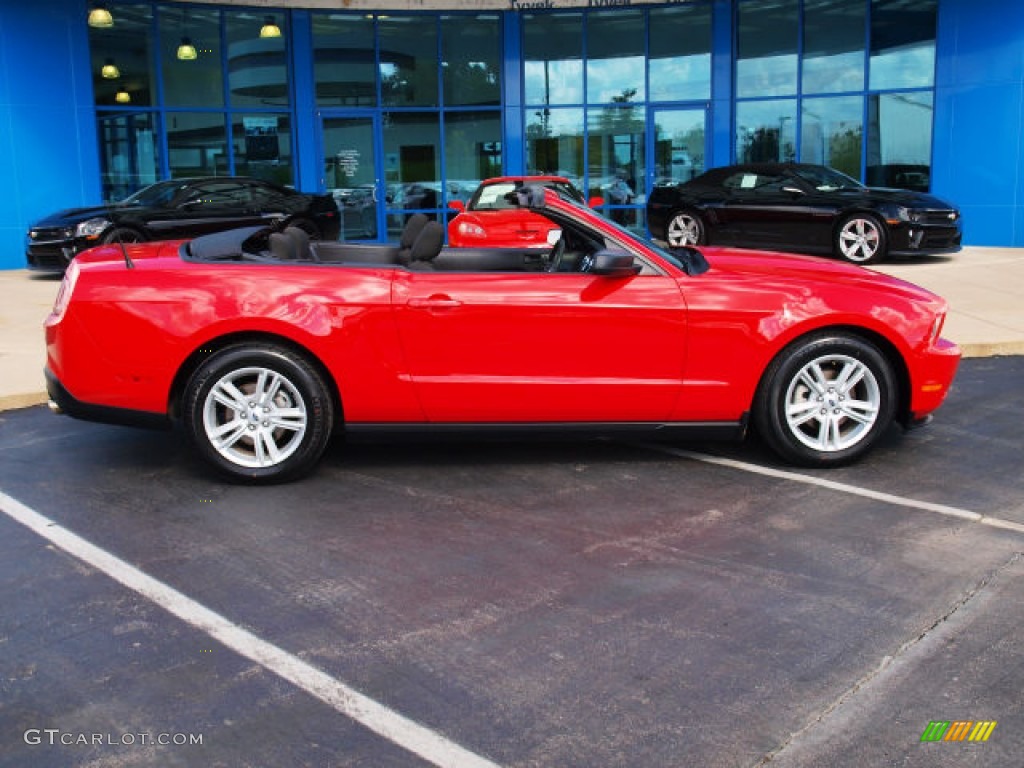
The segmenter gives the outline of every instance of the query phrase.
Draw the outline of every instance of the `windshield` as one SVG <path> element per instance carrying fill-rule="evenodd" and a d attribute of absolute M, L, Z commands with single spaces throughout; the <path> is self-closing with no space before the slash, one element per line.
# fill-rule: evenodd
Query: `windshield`
<path fill-rule="evenodd" d="M 827 192 L 842 189 L 860 189 L 864 188 L 859 182 L 840 172 L 824 166 L 811 166 L 809 167 L 801 167 L 793 171 L 795 175 L 812 185 L 819 191 Z"/>
<path fill-rule="evenodd" d="M 540 186 L 555 190 L 562 196 L 579 203 L 584 203 L 583 195 L 570 183 L 564 181 L 524 179 L 483 185 L 478 189 L 470 203 L 467 209 L 476 211 L 485 210 L 501 210 L 517 208 L 518 204 L 510 201 L 506 198 L 507 194 L 521 188 L 525 183 L 534 186 Z"/>
<path fill-rule="evenodd" d="M 167 206 L 175 197 L 184 184 L 180 181 L 169 180 L 148 186 L 138 191 L 121 201 L 121 205 L 131 205 L 151 207 Z"/>

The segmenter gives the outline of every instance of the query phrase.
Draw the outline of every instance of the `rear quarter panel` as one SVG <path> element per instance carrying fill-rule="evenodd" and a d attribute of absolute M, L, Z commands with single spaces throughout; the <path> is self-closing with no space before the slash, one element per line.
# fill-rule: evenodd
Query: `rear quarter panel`
<path fill-rule="evenodd" d="M 166 251 L 161 258 L 139 260 L 132 271 L 119 264 L 85 265 L 59 331 L 47 334 L 50 366 L 73 395 L 84 402 L 166 413 L 176 372 L 194 352 L 214 349 L 226 337 L 242 334 L 282 338 L 302 347 L 322 362 L 337 384 L 346 418 L 357 420 L 415 420 L 422 417 L 409 383 L 402 375 L 403 367 L 391 305 L 392 268 L 346 268 L 310 265 L 203 264 L 184 262 Z"/>

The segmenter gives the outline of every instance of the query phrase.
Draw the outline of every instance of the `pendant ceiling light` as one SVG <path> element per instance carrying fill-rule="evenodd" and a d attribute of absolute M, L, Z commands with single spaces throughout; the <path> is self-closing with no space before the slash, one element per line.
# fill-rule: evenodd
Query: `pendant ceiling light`
<path fill-rule="evenodd" d="M 280 27 L 277 25 L 273 16 L 266 16 L 259 36 L 262 38 L 274 38 L 281 37 L 282 33 Z"/>
<path fill-rule="evenodd" d="M 91 9 L 88 18 L 88 26 L 96 28 L 109 28 L 113 26 L 114 22 L 111 13 L 103 5 L 97 5 Z"/>
<path fill-rule="evenodd" d="M 107 58 L 104 63 L 101 69 L 101 76 L 105 79 L 115 79 L 119 77 L 120 73 L 119 69 L 112 58 Z"/>
<path fill-rule="evenodd" d="M 115 95 L 115 100 L 117 103 L 124 104 L 131 102 L 131 97 L 129 92 L 125 88 L 120 88 Z"/>
<path fill-rule="evenodd" d="M 197 59 L 197 51 L 190 38 L 186 36 L 187 37 L 182 37 L 181 42 L 177 50 L 177 59 L 184 61 L 191 61 Z"/>

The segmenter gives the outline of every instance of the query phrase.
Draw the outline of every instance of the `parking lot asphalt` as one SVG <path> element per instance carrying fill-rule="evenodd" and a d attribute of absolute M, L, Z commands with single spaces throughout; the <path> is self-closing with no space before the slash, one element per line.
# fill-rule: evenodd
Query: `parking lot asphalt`
<path fill-rule="evenodd" d="M 956 255 L 892 261 L 876 266 L 879 271 L 919 284 L 946 298 L 951 306 L 943 334 L 960 345 L 966 357 L 1024 354 L 1024 249 L 968 247 Z M 42 324 L 56 296 L 60 282 L 52 276 L 31 273 L 26 270 L 0 271 L 0 410 L 23 407 L 47 401 L 42 370 L 45 363 L 45 344 Z"/>
<path fill-rule="evenodd" d="M 0 413 L 0 766 L 64 766 L 581 766 L 1019 766 L 1024 749 L 1024 638 L 1024 555 L 1023 356 L 965 360 L 948 402 L 924 429 L 892 432 L 866 460 L 836 471 L 797 471 L 781 466 L 755 440 L 738 446 L 577 442 L 336 444 L 315 475 L 297 484 L 265 488 L 226 484 L 207 474 L 179 434 L 142 432 L 54 417 L 40 406 Z M 996 722 L 987 741 L 921 741 L 931 722 Z M 405 719 L 424 730 L 406 737 Z M 357 694 L 388 709 L 377 714 Z M 90 555 L 74 536 L 101 550 Z"/>

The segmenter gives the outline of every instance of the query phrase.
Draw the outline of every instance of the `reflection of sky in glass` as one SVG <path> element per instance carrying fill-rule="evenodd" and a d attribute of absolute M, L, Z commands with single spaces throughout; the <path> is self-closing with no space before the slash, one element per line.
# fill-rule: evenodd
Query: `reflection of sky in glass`
<path fill-rule="evenodd" d="M 587 61 L 587 94 L 589 103 L 610 103 L 614 98 L 622 96 L 627 89 L 637 91 L 629 100 L 634 102 L 645 100 L 644 73 L 645 60 L 643 56 L 633 56 L 611 59 L 592 59 Z"/>
<path fill-rule="evenodd" d="M 929 41 L 902 48 L 895 48 L 872 54 L 870 62 L 870 89 L 884 89 L 914 87 L 931 87 L 934 81 L 935 55 L 934 42 Z"/>
<path fill-rule="evenodd" d="M 547 128 L 546 135 L 552 137 L 577 136 L 583 137 L 583 109 L 549 109 L 546 115 L 540 110 L 531 111 L 527 113 L 527 122 L 528 130 L 532 127 L 544 127 L 545 120 Z"/>
<path fill-rule="evenodd" d="M 824 93 L 863 90 L 864 84 L 864 55 L 862 51 L 853 51 L 844 53 L 811 57 L 805 57 L 803 61 L 803 72 L 802 87 L 804 93 Z"/>
<path fill-rule="evenodd" d="M 583 68 L 582 61 L 578 59 L 569 60 L 529 61 L 524 62 L 524 75 L 526 102 L 532 104 L 562 104 L 583 103 Z"/>
<path fill-rule="evenodd" d="M 933 114 L 932 95 L 928 93 L 909 93 L 905 94 L 887 94 L 871 97 L 871 111 L 876 128 L 869 133 L 868 164 L 910 164 L 929 165 L 931 152 L 931 129 Z"/>
<path fill-rule="evenodd" d="M 657 101 L 705 100 L 710 98 L 710 86 L 711 54 L 707 54 L 651 59 L 649 63 L 650 91 L 650 99 Z"/>
<path fill-rule="evenodd" d="M 752 97 L 795 94 L 797 89 L 797 55 L 787 53 L 753 59 L 742 59 L 737 61 L 737 95 L 741 97 Z"/>

